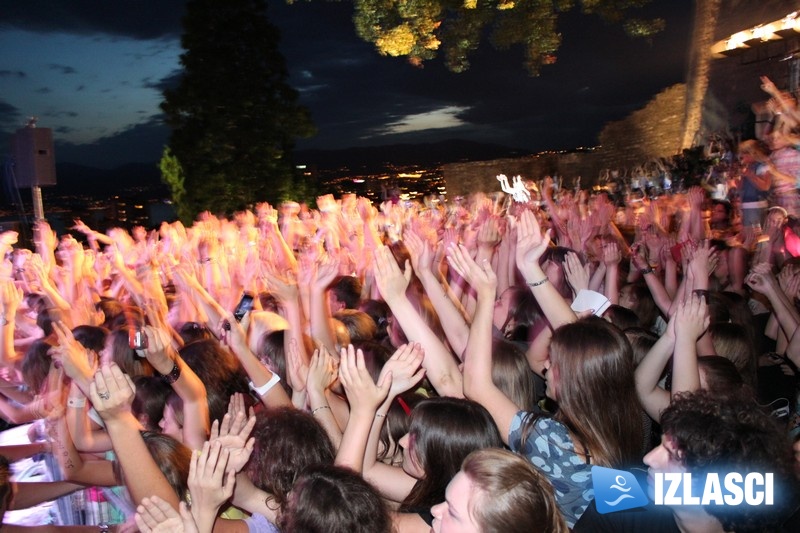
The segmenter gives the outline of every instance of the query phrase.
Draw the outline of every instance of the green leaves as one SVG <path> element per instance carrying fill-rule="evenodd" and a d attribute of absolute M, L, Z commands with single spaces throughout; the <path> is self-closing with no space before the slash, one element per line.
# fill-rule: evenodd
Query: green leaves
<path fill-rule="evenodd" d="M 525 51 L 525 67 L 531 75 L 538 75 L 542 66 L 554 63 L 562 39 L 557 30 L 558 16 L 576 6 L 572 0 L 354 0 L 354 22 L 357 34 L 367 42 L 371 42 L 382 55 L 407 57 L 412 64 L 419 65 L 443 53 L 448 69 L 458 73 L 469 68 L 469 55 L 480 46 L 483 38 L 489 34 L 492 45 L 501 50 L 520 45 Z M 623 23 L 626 33 L 633 37 L 650 37 L 664 28 L 664 21 L 660 19 L 648 20 L 628 17 L 628 11 L 646 5 L 651 0 L 581 0 L 580 5 L 583 13 L 597 15 L 608 22 Z"/>

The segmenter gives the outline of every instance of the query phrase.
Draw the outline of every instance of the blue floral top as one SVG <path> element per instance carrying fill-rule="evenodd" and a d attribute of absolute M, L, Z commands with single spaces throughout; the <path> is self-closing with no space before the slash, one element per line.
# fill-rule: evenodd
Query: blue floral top
<path fill-rule="evenodd" d="M 512 450 L 528 458 L 534 466 L 544 474 L 553 486 L 558 506 L 569 527 L 572 529 L 594 498 L 591 474 L 591 465 L 586 463 L 575 451 L 574 445 L 565 426 L 558 422 L 546 417 L 540 417 L 534 424 L 524 447 L 521 445 L 523 421 L 528 413 L 520 410 L 512 420 L 509 437 L 509 445 Z"/>

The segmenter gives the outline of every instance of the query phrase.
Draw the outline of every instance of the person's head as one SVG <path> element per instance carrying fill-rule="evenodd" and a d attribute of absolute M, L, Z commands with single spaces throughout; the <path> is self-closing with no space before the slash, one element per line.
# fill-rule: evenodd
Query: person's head
<path fill-rule="evenodd" d="M 716 354 L 730 360 L 748 383 L 754 383 L 756 374 L 756 358 L 754 349 L 747 331 L 740 325 L 729 322 L 717 322 L 710 324 L 708 329 Z"/>
<path fill-rule="evenodd" d="M 600 318 L 590 317 L 557 328 L 551 338 L 549 368 L 546 374 L 547 384 L 547 396 L 558 402 L 559 408 L 555 418 L 566 425 L 575 435 L 592 456 L 592 463 L 604 466 L 620 465 L 640 458 L 642 421 L 638 398 L 635 391 L 633 357 L 630 345 L 623 333 L 616 327 Z M 597 410 L 598 404 L 606 407 Z"/>
<path fill-rule="evenodd" d="M 83 347 L 96 353 L 97 354 L 101 353 L 105 346 L 105 342 L 108 334 L 108 330 L 102 327 L 85 325 L 81 325 L 74 328 L 72 331 L 74 337 Z"/>
<path fill-rule="evenodd" d="M 359 306 L 359 309 L 369 315 L 373 320 L 376 325 L 376 332 L 373 338 L 377 341 L 383 341 L 387 336 L 387 331 L 388 317 L 392 314 L 388 306 L 384 301 L 371 299 L 362 301 Z"/>
<path fill-rule="evenodd" d="M 285 332 L 287 331 L 282 329 L 273 331 L 262 336 L 258 344 L 258 349 L 255 353 L 261 362 L 280 377 L 280 384 L 291 397 L 292 392 L 288 384 L 287 373 L 287 360 L 285 348 Z"/>
<path fill-rule="evenodd" d="M 628 340 L 631 345 L 635 367 L 639 364 L 659 339 L 658 335 L 649 330 L 637 326 L 624 329 L 623 331 Z"/>
<path fill-rule="evenodd" d="M 181 500 L 185 500 L 189 493 L 188 480 L 192 451 L 180 442 L 166 435 L 155 432 L 143 431 L 142 435 L 149 452 L 173 489 Z"/>
<path fill-rule="evenodd" d="M 367 313 L 354 309 L 342 309 L 334 314 L 333 317 L 342 323 L 348 331 L 351 344 L 362 341 L 368 341 L 373 340 L 377 331 L 377 326 L 373 320 Z"/>
<path fill-rule="evenodd" d="M 142 375 L 153 375 L 155 372 L 152 366 L 147 359 L 140 357 L 136 354 L 135 350 L 130 347 L 130 327 L 126 326 L 110 332 L 106 339 L 105 345 L 101 353 L 101 359 L 103 363 L 108 364 L 112 362 L 116 363 L 124 373 L 129 375 L 132 378 Z"/>
<path fill-rule="evenodd" d="M 132 412 L 146 430 L 160 432 L 159 423 L 163 417 L 164 409 L 168 396 L 173 392 L 171 387 L 160 377 L 152 376 L 139 376 L 134 378 L 135 390 L 135 395 L 131 407 Z"/>
<path fill-rule="evenodd" d="M 638 327 L 640 324 L 639 318 L 633 310 L 616 304 L 611 304 L 602 316 L 605 319 L 623 331 L 629 328 Z"/>
<path fill-rule="evenodd" d="M 362 285 L 359 279 L 354 276 L 339 276 L 333 281 L 328 290 L 329 306 L 332 315 L 344 309 L 357 309 L 361 297 Z"/>
<path fill-rule="evenodd" d="M 513 343 L 504 339 L 494 338 L 492 342 L 492 381 L 518 408 L 524 411 L 531 411 L 535 409 L 537 394 L 534 375 L 524 352 Z"/>
<path fill-rule="evenodd" d="M 271 495 L 269 505 L 277 509 L 284 506 L 296 480 L 305 468 L 317 465 L 332 465 L 334 461 L 335 451 L 329 437 L 317 421 L 308 413 L 288 408 L 281 408 L 267 411 L 260 415 L 251 435 L 255 438 L 255 445 L 250 459 L 246 466 L 247 475 L 254 484 Z"/>
<path fill-rule="evenodd" d="M 502 447 L 502 441 L 494 421 L 484 407 L 474 401 L 452 398 L 433 398 L 419 403 L 412 409 L 409 433 L 400 439 L 400 445 L 404 448 L 403 471 L 419 480 L 403 503 L 401 509 L 432 505 L 443 500 L 446 485 L 458 471 L 464 458 L 475 450 Z"/>
<path fill-rule="evenodd" d="M 571 290 L 566 280 L 564 268 L 564 264 L 567 254 L 574 251 L 568 248 L 559 246 L 548 248 L 541 257 L 539 262 L 549 281 L 564 298 L 571 298 Z"/>
<path fill-rule="evenodd" d="M 698 356 L 697 362 L 701 388 L 717 394 L 747 394 L 751 391 L 745 388 L 746 383 L 741 374 L 730 360 L 724 357 L 718 356 Z"/>
<path fill-rule="evenodd" d="M 211 332 L 203 325 L 198 322 L 189 321 L 182 323 L 178 329 L 178 333 L 185 344 L 193 342 L 197 340 L 209 339 L 212 338 Z"/>
<path fill-rule="evenodd" d="M 695 484 L 699 483 L 698 494 L 704 484 L 706 474 L 717 473 L 721 481 L 728 472 L 737 472 L 744 478 L 750 472 L 773 473 L 776 486 L 773 491 L 775 506 L 753 506 L 749 505 L 725 506 L 705 505 L 704 510 L 718 520 L 727 531 L 747 532 L 776 530 L 782 519 L 785 506 L 794 495 L 791 446 L 777 422 L 748 398 L 737 395 L 727 396 L 702 390 L 696 392 L 678 394 L 663 412 L 660 421 L 663 431 L 661 443 L 644 457 L 651 478 L 658 473 L 674 472 L 691 474 Z"/>
<path fill-rule="evenodd" d="M 47 381 L 52 361 L 49 351 L 54 345 L 43 339 L 36 339 L 29 347 L 26 351 L 21 364 L 21 371 L 23 379 L 33 392 L 37 394 L 42 392 Z"/>
<path fill-rule="evenodd" d="M 279 515 L 277 525 L 283 533 L 392 533 L 392 524 L 387 506 L 374 487 L 350 469 L 331 465 L 316 465 L 305 469 L 296 481 L 283 510 Z"/>
<path fill-rule="evenodd" d="M 514 453 L 499 449 L 487 449 L 471 453 L 464 461 L 460 471 L 449 484 L 446 491 L 446 500 L 431 509 L 434 519 L 432 526 L 432 533 L 527 533 L 533 531 L 544 533 L 567 533 L 568 528 L 557 507 L 552 485 L 529 461 Z"/>
<path fill-rule="evenodd" d="M 738 149 L 739 160 L 744 165 L 748 165 L 766 159 L 768 155 L 768 148 L 761 142 L 754 139 L 749 139 L 740 143 Z"/>
<path fill-rule="evenodd" d="M 180 349 L 180 355 L 184 361 L 197 375 L 205 385 L 208 400 L 210 420 L 221 420 L 226 413 L 230 397 L 236 392 L 249 393 L 247 378 L 238 361 L 230 351 L 221 347 L 218 341 L 214 339 L 206 339 L 190 343 Z"/>
<path fill-rule="evenodd" d="M 528 330 L 535 322 L 543 316 L 539 305 L 529 288 L 518 285 L 514 285 L 505 290 L 496 300 L 493 316 L 493 325 L 508 338 L 514 337 L 514 340 L 528 340 L 527 336 Z M 516 334 L 518 330 L 521 334 L 523 329 L 526 335 Z M 520 339 L 523 335 L 525 339 Z"/>
<path fill-rule="evenodd" d="M 732 206 L 729 202 L 722 200 L 712 200 L 711 203 L 710 222 L 712 226 L 717 226 L 726 227 L 730 225 L 732 213 Z"/>
<path fill-rule="evenodd" d="M 635 283 L 624 286 L 620 291 L 619 298 L 619 305 L 633 311 L 638 317 L 638 321 L 640 326 L 648 329 L 652 327 L 659 314 L 658 308 L 649 289 L 645 283 Z"/>

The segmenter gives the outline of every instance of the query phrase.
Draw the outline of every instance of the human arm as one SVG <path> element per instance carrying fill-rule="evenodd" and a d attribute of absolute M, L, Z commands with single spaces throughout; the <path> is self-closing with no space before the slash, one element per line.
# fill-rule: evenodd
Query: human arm
<path fill-rule="evenodd" d="M 455 359 L 452 354 L 423 319 L 407 297 L 406 292 L 411 276 L 411 266 L 407 261 L 404 271 L 401 271 L 388 246 L 376 249 L 374 265 L 376 281 L 380 292 L 409 341 L 417 342 L 424 348 L 425 356 L 422 364 L 431 383 L 439 394 L 443 396 L 463 397 L 462 378 Z"/>
<path fill-rule="evenodd" d="M 700 380 L 697 359 L 696 344 L 699 338 L 705 333 L 710 321 L 707 306 L 704 298 L 693 293 L 687 301 L 677 307 L 675 321 L 675 344 L 673 358 L 673 364 L 671 397 L 683 392 L 692 392 L 700 389 Z"/>
<path fill-rule="evenodd" d="M 496 277 L 489 264 L 485 262 L 480 266 L 473 261 L 462 247 L 451 247 L 448 256 L 449 264 L 460 273 L 476 291 L 477 299 L 476 311 L 470 331 L 464 364 L 464 393 L 466 397 L 479 403 L 488 410 L 495 422 L 503 439 L 507 444 L 512 420 L 519 409 L 504 393 L 497 388 L 492 379 L 492 316 L 496 291 Z"/>

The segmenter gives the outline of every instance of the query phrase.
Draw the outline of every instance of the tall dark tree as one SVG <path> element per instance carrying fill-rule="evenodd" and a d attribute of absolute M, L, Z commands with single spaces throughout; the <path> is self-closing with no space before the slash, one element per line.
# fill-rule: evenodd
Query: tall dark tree
<path fill-rule="evenodd" d="M 185 51 L 180 59 L 185 72 L 177 88 L 165 90 L 161 107 L 172 130 L 169 145 L 171 156 L 178 161 L 180 179 L 165 178 L 173 191 L 173 196 L 184 218 L 199 211 L 230 212 L 253 202 L 264 200 L 275 201 L 292 191 L 295 177 L 291 157 L 295 139 L 312 134 L 314 130 L 308 110 L 298 104 L 298 93 L 287 83 L 288 74 L 284 59 L 278 50 L 279 32 L 267 19 L 265 0 L 189 0 L 181 43 Z"/>

